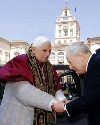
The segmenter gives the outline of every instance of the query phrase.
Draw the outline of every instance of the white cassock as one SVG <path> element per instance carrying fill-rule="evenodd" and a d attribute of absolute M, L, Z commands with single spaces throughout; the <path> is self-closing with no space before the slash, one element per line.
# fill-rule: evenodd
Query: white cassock
<path fill-rule="evenodd" d="M 34 107 L 35 107 L 46 110 L 47 111 L 52 111 L 51 106 L 53 102 L 57 102 L 56 101 L 53 96 L 37 88 L 33 85 L 26 81 L 21 81 L 17 82 L 8 82 L 5 87 L 3 98 L 2 102 L 0 106 L 0 125 L 33 125 L 34 115 Z M 61 90 L 58 90 L 56 93 L 56 98 L 61 99 L 66 99 L 66 98 Z"/>

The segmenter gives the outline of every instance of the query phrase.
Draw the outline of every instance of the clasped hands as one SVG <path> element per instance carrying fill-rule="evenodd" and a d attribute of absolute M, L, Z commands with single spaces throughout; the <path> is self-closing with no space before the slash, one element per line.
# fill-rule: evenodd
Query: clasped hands
<path fill-rule="evenodd" d="M 58 113 L 60 113 L 64 112 L 64 105 L 70 102 L 69 101 L 69 100 L 66 99 L 62 100 L 56 99 L 57 102 L 51 104 L 53 105 L 51 106 L 53 110 L 54 110 Z"/>

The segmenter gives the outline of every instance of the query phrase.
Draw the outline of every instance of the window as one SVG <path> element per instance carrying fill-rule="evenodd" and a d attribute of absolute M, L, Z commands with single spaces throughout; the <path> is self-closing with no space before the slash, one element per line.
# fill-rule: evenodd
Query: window
<path fill-rule="evenodd" d="M 68 18 L 66 17 L 64 17 L 63 20 L 68 20 Z"/>
<path fill-rule="evenodd" d="M 58 25 L 59 28 L 61 28 L 61 25 Z"/>
<path fill-rule="evenodd" d="M 68 24 L 64 24 L 63 28 L 64 26 L 64 28 L 68 28 Z"/>
<path fill-rule="evenodd" d="M 61 41 L 58 41 L 58 44 L 61 44 Z"/>
<path fill-rule="evenodd" d="M 68 36 L 68 30 L 66 31 L 64 31 L 64 36 Z"/>
<path fill-rule="evenodd" d="M 70 27 L 73 27 L 73 24 L 71 22 Z"/>
<path fill-rule="evenodd" d="M 57 36 L 61 37 L 61 30 L 59 30 L 59 35 Z"/>
<path fill-rule="evenodd" d="M 56 56 L 54 52 L 51 52 L 51 54 L 49 58 L 50 62 L 53 64 L 55 64 L 55 58 Z"/>
<path fill-rule="evenodd" d="M 64 53 L 63 52 L 59 52 L 58 55 L 58 64 L 63 64 L 64 62 Z"/>
<path fill-rule="evenodd" d="M 0 55 L 3 55 L 3 53 L 1 49 L 0 51 Z"/>
<path fill-rule="evenodd" d="M 70 29 L 70 36 L 73 36 L 73 29 Z"/>
<path fill-rule="evenodd" d="M 9 53 L 5 53 L 5 62 L 8 62 L 9 60 Z"/>
<path fill-rule="evenodd" d="M 69 41 L 72 42 L 72 40 Z"/>
<path fill-rule="evenodd" d="M 65 16 L 67 16 L 67 11 L 65 11 Z"/>
<path fill-rule="evenodd" d="M 64 43 L 67 43 L 66 39 L 65 41 L 64 39 Z"/>
<path fill-rule="evenodd" d="M 59 30 L 59 33 L 61 33 L 61 30 Z"/>

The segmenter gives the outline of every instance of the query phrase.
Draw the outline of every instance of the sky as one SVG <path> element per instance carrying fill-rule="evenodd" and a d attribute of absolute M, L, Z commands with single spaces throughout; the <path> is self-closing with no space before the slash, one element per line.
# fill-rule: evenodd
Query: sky
<path fill-rule="evenodd" d="M 64 7 L 66 7 L 66 0 L 0 0 L 0 37 L 1 37 L 7 40 L 23 40 L 30 44 L 32 43 L 34 39 L 38 36 L 43 35 L 47 37 L 53 42 L 54 42 L 55 32 L 55 23 L 57 16 L 60 16 Z M 76 19 L 77 19 L 80 26 L 80 40 L 82 41 L 86 41 L 88 37 L 93 37 L 100 36 L 100 0 L 67 0 L 67 5 L 71 12 L 72 16 L 75 14 L 75 6 L 76 8 Z"/>

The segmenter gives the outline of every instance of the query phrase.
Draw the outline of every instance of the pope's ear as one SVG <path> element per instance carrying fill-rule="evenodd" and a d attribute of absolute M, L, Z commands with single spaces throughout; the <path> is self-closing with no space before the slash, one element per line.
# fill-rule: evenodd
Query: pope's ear
<path fill-rule="evenodd" d="M 36 47 L 32 46 L 32 52 L 35 53 L 35 48 Z"/>

